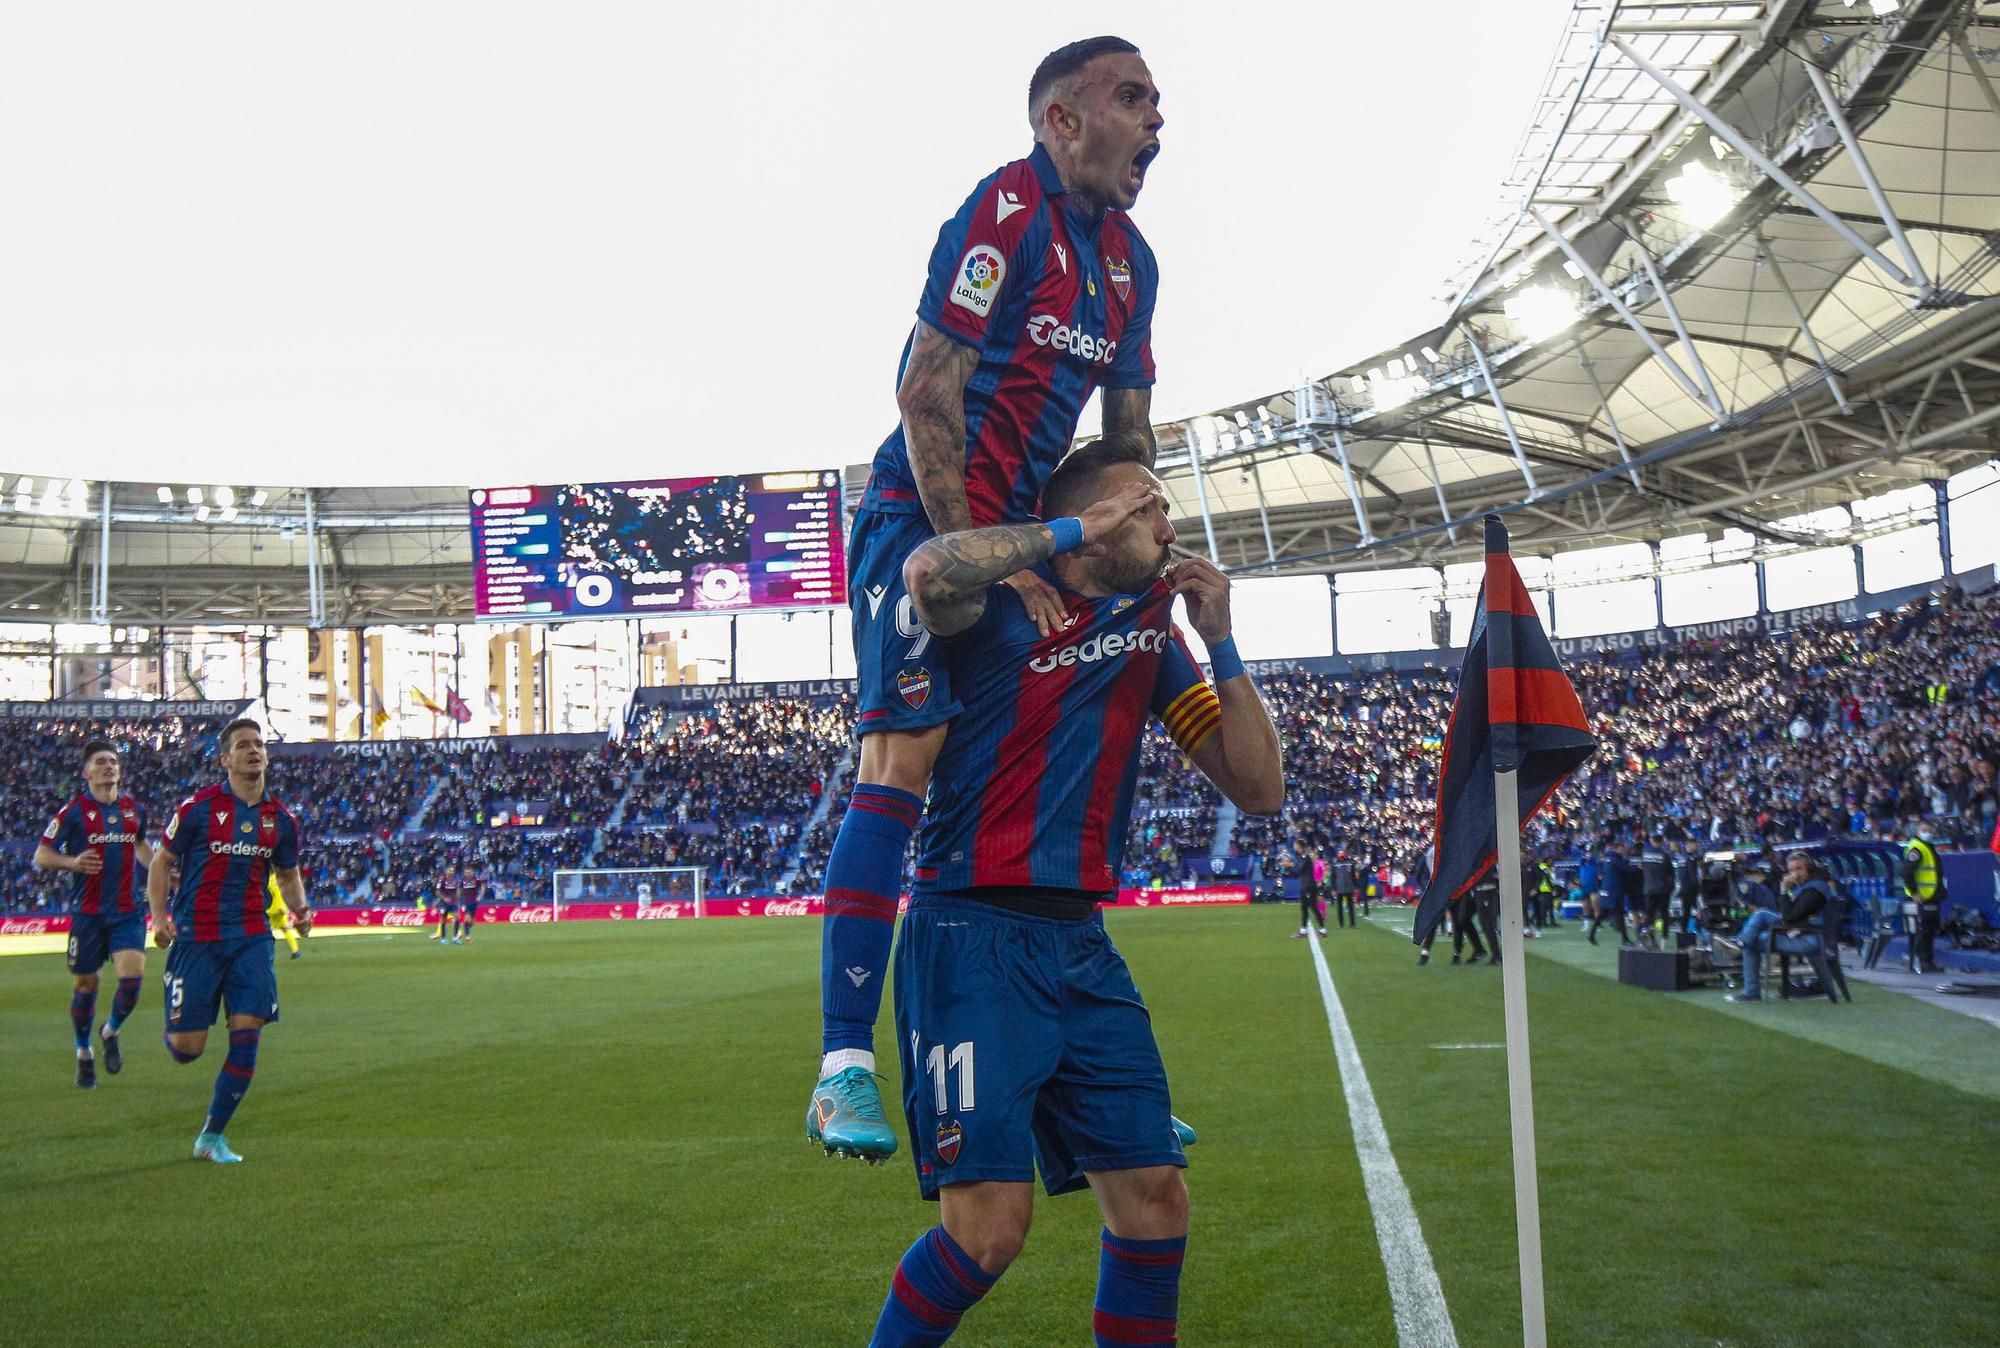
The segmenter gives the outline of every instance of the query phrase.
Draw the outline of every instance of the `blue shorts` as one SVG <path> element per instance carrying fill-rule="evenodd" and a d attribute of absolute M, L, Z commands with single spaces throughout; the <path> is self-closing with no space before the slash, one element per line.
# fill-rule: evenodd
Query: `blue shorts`
<path fill-rule="evenodd" d="M 81 913 L 72 915 L 67 952 L 68 969 L 73 975 L 95 974 L 115 953 L 126 950 L 144 951 L 147 936 L 144 912 L 136 909 L 124 914 L 93 915 Z"/>
<path fill-rule="evenodd" d="M 970 898 L 922 895 L 914 898 L 896 946 L 894 995 L 906 1114 L 922 1197 L 933 1201 L 942 1185 L 974 1181 L 1033 1181 L 1037 1167 L 1051 1196 L 1085 1187 L 1087 1173 L 1187 1163 L 1172 1124 L 1167 1080 L 1144 1003 L 1099 918 L 1069 921 L 1027 916 Z"/>
<path fill-rule="evenodd" d="M 858 734 L 924 729 L 946 723 L 962 709 L 952 693 L 948 668 L 936 639 L 919 623 L 904 585 L 903 565 L 909 556 L 934 534 L 924 513 L 896 514 L 865 509 L 857 512 L 849 545 L 849 601 L 859 689 Z"/>
<path fill-rule="evenodd" d="M 230 1015 L 251 1015 L 270 1023 L 279 1020 L 273 939 L 267 934 L 200 943 L 184 936 L 176 940 L 169 951 L 165 976 L 166 1030 L 171 1033 L 205 1030 L 215 1024 L 225 999 Z"/>

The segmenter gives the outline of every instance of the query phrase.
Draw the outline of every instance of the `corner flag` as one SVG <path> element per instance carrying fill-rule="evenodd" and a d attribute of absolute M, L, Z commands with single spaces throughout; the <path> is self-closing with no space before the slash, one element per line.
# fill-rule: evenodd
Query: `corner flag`
<path fill-rule="evenodd" d="M 1429 878 L 1418 907 L 1411 936 L 1419 945 L 1432 934 L 1450 903 L 1473 887 L 1494 864 L 1497 848 L 1495 773 L 1519 772 L 1519 825 L 1525 825 L 1596 748 L 1576 692 L 1563 671 L 1510 556 L 1508 534 L 1498 515 L 1485 516 L 1485 576 L 1469 639 L 1445 744 L 1435 815 Z"/>

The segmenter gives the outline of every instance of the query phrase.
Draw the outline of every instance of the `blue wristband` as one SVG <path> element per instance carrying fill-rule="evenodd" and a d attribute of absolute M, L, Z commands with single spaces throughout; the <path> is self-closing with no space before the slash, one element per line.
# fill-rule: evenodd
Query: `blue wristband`
<path fill-rule="evenodd" d="M 1058 556 L 1074 551 L 1084 544 L 1084 530 L 1080 519 L 1075 517 L 1061 517 L 1044 522 L 1054 537 L 1055 543 L 1054 555 Z"/>
<path fill-rule="evenodd" d="M 1233 635 L 1209 647 L 1209 653 L 1215 681 L 1219 684 L 1247 672 L 1237 650 Z"/>

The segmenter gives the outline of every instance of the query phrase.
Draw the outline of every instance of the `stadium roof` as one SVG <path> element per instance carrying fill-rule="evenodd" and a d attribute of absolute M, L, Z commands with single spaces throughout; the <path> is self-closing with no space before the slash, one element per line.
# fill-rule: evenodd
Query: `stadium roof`
<path fill-rule="evenodd" d="M 1470 558 L 1479 536 L 1464 526 L 1488 508 L 1507 511 L 1521 551 L 1541 552 L 1736 527 L 1772 544 L 1845 542 L 1845 534 L 1807 536 L 1777 523 L 1816 508 L 1947 475 L 1995 454 L 2000 413 L 2000 91 L 2000 6 L 1968 0 L 1919 0 L 1878 15 L 1870 1 L 1776 0 L 1766 3 L 1577 5 L 1520 148 L 1507 203 L 1438 326 L 1304 385 L 1156 430 L 1183 545 L 1205 551 L 1204 516 L 1224 565 L 1281 573 L 1427 564 Z M 464 488 L 239 489 L 242 500 L 189 502 L 185 487 L 113 486 L 107 551 L 97 528 L 102 494 L 36 480 L 0 532 L 0 616 L 35 622 L 86 615 L 127 622 L 361 622 L 472 616 Z"/>

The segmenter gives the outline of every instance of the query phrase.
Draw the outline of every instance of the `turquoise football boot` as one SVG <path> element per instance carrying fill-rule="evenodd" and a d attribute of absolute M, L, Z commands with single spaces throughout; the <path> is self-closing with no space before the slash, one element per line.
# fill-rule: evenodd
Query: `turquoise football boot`
<path fill-rule="evenodd" d="M 241 1163 L 244 1158 L 230 1149 L 223 1135 L 219 1133 L 203 1132 L 197 1136 L 194 1144 L 193 1159 L 206 1160 L 221 1164 Z"/>
<path fill-rule="evenodd" d="M 1172 1126 L 1182 1148 L 1186 1149 L 1195 1145 L 1198 1139 L 1194 1129 L 1176 1116 L 1169 1116 Z"/>
<path fill-rule="evenodd" d="M 872 1074 L 858 1066 L 846 1068 L 818 1082 L 805 1119 L 808 1141 L 823 1147 L 827 1154 L 864 1159 L 873 1164 L 885 1163 L 897 1150 L 897 1139 L 886 1121 L 880 1094 Z"/>

